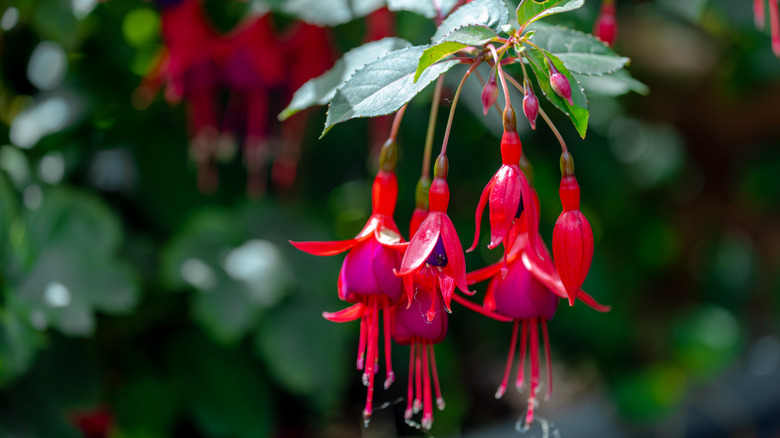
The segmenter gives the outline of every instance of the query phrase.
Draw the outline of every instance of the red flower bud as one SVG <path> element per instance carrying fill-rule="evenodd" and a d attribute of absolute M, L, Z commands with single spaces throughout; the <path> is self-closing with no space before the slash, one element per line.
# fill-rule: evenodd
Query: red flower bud
<path fill-rule="evenodd" d="M 553 255 L 557 271 L 566 290 L 572 306 L 586 277 L 592 261 L 594 240 L 592 230 L 588 221 L 579 209 L 579 187 L 574 176 L 563 176 L 560 187 L 560 195 L 563 207 L 563 211 L 556 222 L 553 233 Z"/>
<path fill-rule="evenodd" d="M 525 88 L 526 92 L 523 101 L 523 110 L 525 115 L 529 122 L 532 129 L 535 129 L 537 115 L 538 117 L 539 105 L 538 100 L 530 87 L 530 84 L 527 84 Z"/>
<path fill-rule="evenodd" d="M 571 86 L 567 78 L 562 74 L 550 63 L 549 63 L 551 75 L 550 80 L 550 84 L 556 94 L 561 97 L 567 100 L 570 105 L 573 105 Z"/>
<path fill-rule="evenodd" d="M 599 15 L 595 23 L 593 32 L 594 36 L 602 41 L 609 46 L 613 46 L 617 36 L 617 25 L 615 13 L 615 5 L 614 0 L 603 0 Z"/>
<path fill-rule="evenodd" d="M 485 84 L 482 91 L 481 95 L 481 99 L 483 107 L 483 112 L 486 116 L 491 106 L 493 106 L 497 100 L 499 92 L 498 86 L 497 86 L 495 74 L 491 74 L 490 78 Z"/>

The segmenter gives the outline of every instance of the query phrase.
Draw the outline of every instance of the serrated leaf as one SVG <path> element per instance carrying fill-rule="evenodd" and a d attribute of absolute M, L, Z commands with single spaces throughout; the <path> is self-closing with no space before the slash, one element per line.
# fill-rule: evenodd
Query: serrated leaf
<path fill-rule="evenodd" d="M 553 26 L 536 23 L 531 27 L 535 32 L 532 42 L 558 57 L 572 73 L 594 75 L 610 74 L 624 67 L 630 60 L 625 57 L 621 57 L 605 44 L 589 34 L 559 26 Z"/>
<path fill-rule="evenodd" d="M 587 109 L 588 103 L 587 99 L 582 88 L 559 58 L 545 51 L 544 54 L 537 49 L 532 48 L 526 52 L 531 62 L 529 63 L 537 79 L 538 84 L 546 98 L 565 114 L 570 118 L 580 136 L 584 139 L 586 134 L 589 114 Z M 568 79 L 571 86 L 573 105 L 569 104 L 567 100 L 560 97 L 553 91 L 550 82 L 550 73 L 544 60 L 545 53 L 550 58 L 558 71 Z"/>
<path fill-rule="evenodd" d="M 573 75 L 587 91 L 589 95 L 599 95 L 611 97 L 619 96 L 633 91 L 641 95 L 647 95 L 649 92 L 649 87 L 631 76 L 627 70 L 619 70 L 612 74 L 597 76 L 581 75 L 575 74 Z"/>
<path fill-rule="evenodd" d="M 492 29 L 483 25 L 469 25 L 455 30 L 445 37 L 444 41 L 426 49 L 421 56 L 414 79 L 415 83 L 425 69 L 448 56 L 464 48 L 471 46 L 481 46 L 497 38 L 498 34 Z"/>
<path fill-rule="evenodd" d="M 509 12 L 505 4 L 500 0 L 477 0 L 462 6 L 457 9 L 440 24 L 432 38 L 431 41 L 435 43 L 443 40 L 447 35 L 460 28 L 471 25 L 482 25 L 490 28 L 498 32 L 504 24 L 508 24 L 509 16 Z"/>
<path fill-rule="evenodd" d="M 284 13 L 295 16 L 307 22 L 323 26 L 333 26 L 345 23 L 357 18 L 370 14 L 372 12 L 385 6 L 385 0 L 330 0 L 326 1 L 318 0 L 288 0 L 281 3 L 281 9 Z"/>
<path fill-rule="evenodd" d="M 349 51 L 335 63 L 333 67 L 322 75 L 307 82 L 296 91 L 289 105 L 279 114 L 278 119 L 283 121 L 298 112 L 312 106 L 327 104 L 334 96 L 337 88 L 347 80 L 358 69 L 364 65 L 381 57 L 387 53 L 413 45 L 404 39 L 391 37 L 376 41 L 370 42 Z"/>
<path fill-rule="evenodd" d="M 373 117 L 393 113 L 407 103 L 431 82 L 457 64 L 456 60 L 445 61 L 431 66 L 414 82 L 414 77 L 420 56 L 430 46 L 416 46 L 392 52 L 360 69 L 345 83 L 337 89 L 336 94 L 330 104 L 324 130 L 320 137 L 324 136 L 334 124 L 360 117 Z"/>
<path fill-rule="evenodd" d="M 445 41 L 427 49 L 423 53 L 420 58 L 414 78 L 414 82 L 416 82 L 422 73 L 429 67 L 442 59 L 457 52 L 462 49 L 468 47 L 467 45 L 450 41 Z"/>
<path fill-rule="evenodd" d="M 440 10 L 441 16 L 445 17 L 457 3 L 457 0 L 387 0 L 388 9 L 392 11 L 408 11 L 420 14 L 427 18 L 432 19 L 438 15 L 437 8 Z"/>
<path fill-rule="evenodd" d="M 521 30 L 531 23 L 546 16 L 578 9 L 584 5 L 584 0 L 549 0 L 542 2 L 538 2 L 534 0 L 522 0 L 516 9 L 518 23 Z"/>

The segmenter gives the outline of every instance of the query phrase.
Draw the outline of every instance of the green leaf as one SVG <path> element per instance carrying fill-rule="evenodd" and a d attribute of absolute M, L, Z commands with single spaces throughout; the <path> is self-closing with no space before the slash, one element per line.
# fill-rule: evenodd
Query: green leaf
<path fill-rule="evenodd" d="M 543 17 L 555 14 L 574 10 L 584 6 L 584 0 L 549 0 L 542 2 L 538 2 L 534 0 L 521 0 L 516 12 L 519 26 L 521 30 L 531 23 Z"/>
<path fill-rule="evenodd" d="M 612 97 L 619 96 L 633 91 L 641 95 L 646 95 L 650 92 L 648 86 L 632 77 L 627 70 L 619 70 L 614 73 L 608 75 L 594 76 L 573 74 L 574 77 L 590 95 L 598 95 Z"/>
<path fill-rule="evenodd" d="M 429 67 L 444 58 L 455 53 L 464 48 L 468 47 L 467 45 L 455 42 L 445 41 L 427 49 L 423 53 L 420 58 L 414 78 L 414 82 L 416 82 L 422 73 Z"/>
<path fill-rule="evenodd" d="M 281 11 L 287 14 L 295 16 L 305 21 L 322 26 L 335 26 L 369 14 L 385 6 L 385 0 L 330 0 L 326 1 L 318 0 L 288 0 L 281 3 Z"/>
<path fill-rule="evenodd" d="M 532 41 L 537 45 L 558 57 L 572 73 L 594 75 L 610 74 L 626 66 L 630 60 L 625 57 L 621 57 L 606 45 L 591 35 L 578 31 L 559 26 L 552 26 L 535 23 L 532 29 L 536 31 Z"/>
<path fill-rule="evenodd" d="M 340 86 L 329 106 L 325 128 L 320 138 L 326 134 L 332 126 L 350 119 L 361 117 L 373 117 L 393 113 L 407 103 L 431 82 L 458 63 L 454 60 L 438 63 L 428 68 L 419 78 L 417 82 L 413 81 L 420 56 L 430 46 L 416 46 L 391 52 L 360 69 L 345 83 Z"/>
<path fill-rule="evenodd" d="M 414 81 L 416 82 L 422 72 L 432 65 L 450 55 L 455 53 L 460 50 L 469 46 L 481 46 L 497 38 L 498 34 L 492 29 L 483 25 L 469 25 L 455 30 L 446 36 L 443 42 L 437 44 L 425 50 L 422 55 L 415 74 Z"/>
<path fill-rule="evenodd" d="M 417 13 L 431 19 L 435 18 L 437 15 L 437 6 L 440 8 L 441 16 L 445 17 L 457 3 L 457 0 L 387 0 L 388 9 L 392 11 L 408 11 Z"/>
<path fill-rule="evenodd" d="M 440 24 L 431 40 L 434 43 L 442 41 L 445 37 L 457 29 L 470 25 L 482 25 L 490 28 L 498 32 L 504 24 L 508 24 L 509 16 L 509 12 L 505 4 L 500 0 L 477 0 L 462 6 L 457 9 Z"/>
<path fill-rule="evenodd" d="M 477 24 L 475 25 L 469 25 L 456 29 L 449 33 L 444 37 L 444 41 L 448 41 L 460 43 L 469 46 L 481 46 L 498 38 L 498 33 L 493 29 L 484 25 Z"/>
<path fill-rule="evenodd" d="M 549 101 L 570 118 L 580 136 L 584 138 L 586 134 L 589 114 L 587 109 L 588 103 L 587 99 L 582 88 L 562 62 L 561 60 L 546 51 L 543 53 L 536 49 L 532 48 L 526 52 L 531 61 L 530 65 L 533 70 L 540 88 Z M 568 79 L 571 86 L 573 105 L 570 105 L 567 100 L 560 97 L 553 91 L 550 82 L 550 72 L 544 60 L 544 54 L 550 58 L 557 69 L 562 74 Z"/>
<path fill-rule="evenodd" d="M 398 38 L 386 38 L 381 40 L 370 42 L 347 52 L 343 57 L 336 62 L 332 68 L 322 75 L 307 82 L 296 91 L 289 105 L 279 114 L 278 119 L 283 121 L 298 112 L 312 106 L 327 104 L 334 96 L 337 88 L 347 80 L 358 69 L 366 64 L 379 58 L 390 52 L 411 46 L 408 41 Z"/>

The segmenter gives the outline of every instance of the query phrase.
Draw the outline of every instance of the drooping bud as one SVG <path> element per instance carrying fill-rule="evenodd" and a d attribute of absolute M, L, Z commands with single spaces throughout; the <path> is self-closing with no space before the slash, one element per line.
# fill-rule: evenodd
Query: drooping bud
<path fill-rule="evenodd" d="M 772 49 L 774 53 L 777 57 L 780 57 L 780 13 L 778 10 L 778 0 L 769 0 L 770 29 L 771 33 Z"/>
<path fill-rule="evenodd" d="M 758 30 L 763 30 L 765 22 L 764 0 L 754 0 L 754 15 L 755 25 Z"/>
<path fill-rule="evenodd" d="M 593 32 L 594 36 L 609 46 L 613 46 L 617 36 L 617 25 L 614 0 L 603 0 L 599 15 L 595 23 Z"/>
<path fill-rule="evenodd" d="M 526 78 L 524 87 L 525 91 L 523 102 L 523 110 L 525 115 L 529 122 L 532 129 L 535 129 L 536 123 L 536 119 L 538 115 L 539 107 L 539 103 L 537 98 L 534 93 L 530 81 Z"/>
<path fill-rule="evenodd" d="M 491 73 L 490 77 L 484 86 L 481 95 L 481 99 L 483 107 L 483 114 L 486 116 L 491 106 L 493 106 L 497 100 L 499 92 L 498 86 L 496 80 L 497 73 Z"/>
<path fill-rule="evenodd" d="M 566 99 L 570 105 L 573 105 L 571 86 L 567 78 L 557 70 L 557 68 L 548 59 L 547 64 L 551 74 L 550 79 L 550 84 L 556 94 L 562 98 Z"/>
<path fill-rule="evenodd" d="M 591 226 L 580 210 L 580 189 L 575 177 L 573 160 L 568 152 L 564 152 L 561 157 L 561 164 L 562 178 L 559 192 L 563 210 L 556 223 L 553 233 L 553 255 L 557 271 L 566 290 L 572 306 L 586 277 L 592 261 L 594 240 Z"/>

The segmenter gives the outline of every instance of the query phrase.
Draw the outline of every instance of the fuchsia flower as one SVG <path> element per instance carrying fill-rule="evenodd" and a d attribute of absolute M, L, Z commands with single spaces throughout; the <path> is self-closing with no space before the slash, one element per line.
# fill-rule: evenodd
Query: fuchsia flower
<path fill-rule="evenodd" d="M 593 35 L 609 46 L 613 46 L 617 36 L 617 24 L 615 11 L 616 7 L 614 0 L 603 0 L 601 6 L 599 15 L 594 25 Z"/>
<path fill-rule="evenodd" d="M 556 222 L 553 232 L 553 254 L 558 273 L 568 293 L 570 304 L 573 304 L 586 277 L 592 260 L 594 248 L 594 242 L 592 230 L 588 221 L 579 209 L 580 199 L 580 190 L 574 174 L 573 161 L 568 152 L 564 152 L 561 158 L 562 178 L 559 192 L 563 210 Z"/>
<path fill-rule="evenodd" d="M 403 280 L 409 305 L 414 298 L 414 283 L 417 276 L 436 275 L 442 295 L 445 309 L 449 312 L 453 291 L 456 286 L 464 293 L 471 295 L 475 292 L 469 292 L 466 282 L 465 260 L 462 247 L 453 224 L 446 213 L 449 199 L 449 190 L 446 180 L 447 166 L 446 157 L 439 157 L 436 164 L 435 177 L 430 187 L 429 196 L 429 207 L 430 211 L 410 241 L 404 253 L 400 269 L 397 273 Z M 428 318 L 432 321 L 436 313 L 428 312 Z"/>
<path fill-rule="evenodd" d="M 407 394 L 407 405 L 404 416 L 407 423 L 412 424 L 412 417 L 422 409 L 423 413 L 421 424 L 423 429 L 429 430 L 433 423 L 433 405 L 431 387 L 432 379 L 438 410 L 444 410 L 445 403 L 441 393 L 433 345 L 442 341 L 446 334 L 448 324 L 447 315 L 431 320 L 426 316 L 426 309 L 440 308 L 444 306 L 442 296 L 437 286 L 435 276 L 428 276 L 429 281 L 421 281 L 414 296 L 414 302 L 409 302 L 406 295 L 393 307 L 392 337 L 399 345 L 410 345 L 410 355 Z"/>
<path fill-rule="evenodd" d="M 550 397 L 552 389 L 552 377 L 547 323 L 553 316 L 558 306 L 559 298 L 566 298 L 568 294 L 556 272 L 546 247 L 542 244 L 543 258 L 530 257 L 536 250 L 532 250 L 525 220 L 515 221 L 511 231 L 513 243 L 506 261 L 508 265 L 506 276 L 502 272 L 503 263 L 491 265 L 468 274 L 468 283 L 472 284 L 490 279 L 483 306 L 486 311 L 482 313 L 500 320 L 506 320 L 490 315 L 494 313 L 514 320 L 513 330 L 509 353 L 503 379 L 496 393 L 496 398 L 502 397 L 507 386 L 519 332 L 520 332 L 520 358 L 515 385 L 517 389 L 522 391 L 526 382 L 524 372 L 526 352 L 530 348 L 531 374 L 525 425 L 530 425 L 533 421 L 536 398 L 540 383 L 539 336 L 539 326 L 542 332 L 546 360 L 548 381 L 546 400 Z M 598 303 L 589 295 L 583 291 L 578 291 L 583 301 L 597 311 L 606 312 L 611 308 Z"/>
<path fill-rule="evenodd" d="M 519 166 L 522 150 L 520 138 L 515 129 L 516 119 L 513 110 L 504 114 L 505 128 L 501 141 L 501 147 L 502 165 L 483 190 L 476 210 L 475 219 L 476 224 L 474 241 L 468 251 L 472 251 L 478 245 L 481 218 L 487 203 L 490 207 L 489 212 L 491 232 L 491 238 L 488 248 L 493 249 L 503 242 L 505 249 L 505 257 L 507 250 L 513 246 L 508 232 L 519 213 L 524 210 L 533 230 L 538 229 L 538 212 L 534 202 L 531 187 Z"/>
<path fill-rule="evenodd" d="M 364 371 L 362 377 L 364 385 L 368 387 L 366 404 L 363 414 L 366 425 L 371 418 L 375 375 L 378 371 L 379 353 L 379 313 L 384 310 L 384 339 L 386 370 L 385 388 L 389 387 L 395 379 L 391 362 L 389 310 L 402 294 L 402 281 L 393 274 L 401 264 L 400 253 L 402 238 L 392 217 L 397 199 L 397 180 L 393 171 L 379 170 L 374 182 L 372 197 L 373 204 L 372 214 L 364 228 L 354 239 L 328 242 L 291 242 L 296 248 L 314 255 L 333 255 L 349 250 L 342 266 L 338 282 L 338 291 L 340 299 L 357 304 L 338 312 L 322 314 L 326 319 L 336 322 L 347 322 L 360 319 L 361 323 L 357 368 Z"/>

